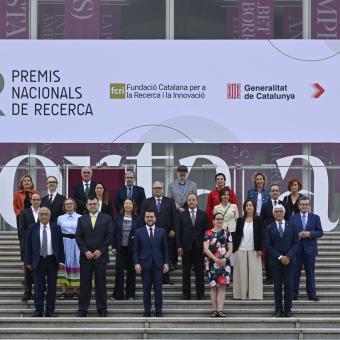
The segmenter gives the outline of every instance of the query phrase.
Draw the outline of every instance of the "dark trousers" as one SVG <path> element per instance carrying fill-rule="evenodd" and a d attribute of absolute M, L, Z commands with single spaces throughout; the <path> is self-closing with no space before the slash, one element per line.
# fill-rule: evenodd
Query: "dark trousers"
<path fill-rule="evenodd" d="M 131 298 L 135 298 L 136 273 L 133 263 L 132 257 L 132 253 L 127 246 L 122 246 L 117 254 L 116 260 L 115 281 L 115 285 L 114 289 L 113 296 L 116 300 L 122 300 Z M 126 270 L 126 282 L 125 295 L 124 292 L 124 280 L 125 282 L 124 270 Z"/>
<path fill-rule="evenodd" d="M 157 269 L 153 264 L 150 269 L 146 269 L 142 268 L 141 279 L 142 277 L 143 293 L 143 297 L 144 309 L 145 313 L 150 313 L 151 309 L 151 292 L 152 286 L 154 290 L 155 308 L 156 313 L 162 311 L 162 269 Z"/>
<path fill-rule="evenodd" d="M 107 300 L 106 277 L 106 273 L 107 263 L 100 263 L 94 260 L 89 261 L 80 263 L 80 288 L 79 307 L 79 311 L 86 311 L 88 310 L 91 298 L 92 284 L 92 280 L 93 272 L 95 275 L 95 295 L 97 310 L 99 313 L 102 312 L 107 311 Z"/>
<path fill-rule="evenodd" d="M 186 296 L 191 296 L 191 269 L 194 265 L 195 278 L 195 282 L 196 294 L 198 298 L 202 298 L 204 295 L 204 256 L 201 249 L 200 251 L 194 243 L 191 250 L 192 251 L 184 251 L 182 258 L 183 274 L 183 294 Z"/>
<path fill-rule="evenodd" d="M 34 290 L 34 302 L 36 311 L 40 312 L 44 312 L 44 296 L 45 282 L 47 282 L 47 290 L 46 311 L 53 312 L 55 308 L 56 292 L 57 270 L 57 265 L 55 257 L 52 254 L 51 256 L 41 257 L 37 268 L 33 270 L 34 284 L 35 289 Z M 45 281 L 45 277 L 47 277 L 47 281 Z"/>
<path fill-rule="evenodd" d="M 170 264 L 176 266 L 178 261 L 178 257 L 176 241 L 176 237 L 172 238 L 168 238 L 168 246 L 169 254 Z"/>
<path fill-rule="evenodd" d="M 24 266 L 24 289 L 25 293 L 32 293 L 33 277 L 33 272 L 26 268 L 26 266 Z M 24 261 L 24 251 L 21 251 L 21 260 Z"/>
<path fill-rule="evenodd" d="M 301 253 L 295 256 L 294 282 L 293 296 L 298 296 L 299 292 L 300 277 L 302 268 L 302 264 L 303 264 L 306 276 L 306 291 L 309 297 L 313 297 L 316 296 L 315 279 L 315 262 L 316 256 L 312 255 L 308 255 Z"/>
<path fill-rule="evenodd" d="M 271 267 L 274 283 L 275 305 L 275 311 L 279 311 L 283 310 L 282 305 L 282 283 L 284 286 L 284 312 L 291 312 L 292 304 L 292 298 L 293 278 L 294 264 L 285 265 L 281 264 L 279 265 L 275 265 Z"/>

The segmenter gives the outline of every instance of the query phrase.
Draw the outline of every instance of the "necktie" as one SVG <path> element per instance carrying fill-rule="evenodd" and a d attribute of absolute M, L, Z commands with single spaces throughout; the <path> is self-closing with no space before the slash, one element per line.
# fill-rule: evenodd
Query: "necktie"
<path fill-rule="evenodd" d="M 128 198 L 132 198 L 132 188 L 130 187 L 128 187 Z"/>
<path fill-rule="evenodd" d="M 156 205 L 157 209 L 158 214 L 160 211 L 161 199 L 158 198 L 157 201 Z"/>
<path fill-rule="evenodd" d="M 154 237 L 153 233 L 153 229 L 151 226 L 149 229 L 150 234 L 149 235 L 149 236 L 152 241 Z"/>
<path fill-rule="evenodd" d="M 52 203 L 53 198 L 53 194 L 50 194 L 49 198 L 49 202 Z"/>
<path fill-rule="evenodd" d="M 91 220 L 92 228 L 95 229 L 96 219 L 96 215 L 92 215 L 91 218 Z"/>
<path fill-rule="evenodd" d="M 191 211 L 191 220 L 194 227 L 195 224 L 195 211 L 193 208 Z"/>
<path fill-rule="evenodd" d="M 278 229 L 281 239 L 283 236 L 284 230 L 283 229 L 281 221 L 278 225 Z"/>
<path fill-rule="evenodd" d="M 47 234 L 46 227 L 48 226 L 44 225 L 43 228 L 43 233 L 41 246 L 40 255 L 45 258 L 48 254 L 47 245 Z"/>
<path fill-rule="evenodd" d="M 274 206 L 278 205 L 277 204 L 277 200 L 274 200 Z"/>
<path fill-rule="evenodd" d="M 307 229 L 306 228 L 307 220 L 306 221 L 306 216 L 304 213 L 302 216 L 302 222 L 303 230 Z"/>
<path fill-rule="evenodd" d="M 89 191 L 89 185 L 87 182 L 85 185 L 85 193 L 86 197 L 88 197 Z"/>

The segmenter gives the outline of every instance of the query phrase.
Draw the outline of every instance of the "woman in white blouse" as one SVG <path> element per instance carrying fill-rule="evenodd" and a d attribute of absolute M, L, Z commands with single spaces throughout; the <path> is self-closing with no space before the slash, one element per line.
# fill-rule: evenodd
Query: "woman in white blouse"
<path fill-rule="evenodd" d="M 263 233 L 264 228 L 262 219 L 258 216 L 256 216 L 256 209 L 252 199 L 247 199 L 243 205 L 243 217 L 237 219 L 236 230 L 233 236 L 233 242 L 235 255 L 234 262 L 233 287 L 233 298 L 236 299 L 263 300 L 262 268 L 262 264 L 261 257 L 262 253 Z"/>
<path fill-rule="evenodd" d="M 223 229 L 227 230 L 231 233 L 235 232 L 237 219 L 239 216 L 238 208 L 236 204 L 230 203 L 230 196 L 229 192 L 227 188 L 224 188 L 220 190 L 219 195 L 221 202 L 220 204 L 215 206 L 214 209 L 213 214 L 220 213 L 223 215 Z"/>

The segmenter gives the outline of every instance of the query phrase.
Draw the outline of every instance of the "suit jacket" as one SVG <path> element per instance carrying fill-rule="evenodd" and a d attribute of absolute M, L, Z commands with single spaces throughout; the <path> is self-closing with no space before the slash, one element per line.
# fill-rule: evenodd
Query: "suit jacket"
<path fill-rule="evenodd" d="M 156 204 L 156 198 L 152 197 L 145 199 L 142 205 L 140 216 L 140 221 L 144 221 L 145 210 L 146 211 L 150 209 L 154 210 L 156 215 L 156 225 L 165 229 L 167 236 L 171 230 L 176 231 L 176 225 L 177 213 L 175 203 L 173 199 L 163 195 L 160 207 L 160 211 L 158 212 Z"/>
<path fill-rule="evenodd" d="M 72 197 L 75 201 L 77 205 L 77 207 L 76 212 L 82 215 L 87 212 L 86 211 L 86 207 L 87 199 L 84 189 L 83 182 L 76 184 L 73 189 L 73 192 Z M 95 182 L 91 180 L 88 197 L 89 196 L 95 196 L 95 190 L 96 184 Z"/>
<path fill-rule="evenodd" d="M 49 195 L 44 196 L 42 199 L 41 203 L 41 207 L 47 207 L 49 208 L 51 212 L 51 216 L 50 221 L 54 223 L 56 223 L 59 216 L 63 215 L 64 213 L 63 206 L 64 200 L 65 202 L 66 197 L 57 193 L 52 202 L 52 204 L 50 204 L 49 197 Z"/>
<path fill-rule="evenodd" d="M 285 228 L 284 232 L 283 237 L 280 236 L 276 222 L 271 223 L 273 224 L 268 225 L 266 229 L 265 244 L 266 253 L 269 257 L 269 266 L 277 265 L 281 265 L 281 261 L 278 259 L 280 255 L 289 256 L 292 264 L 294 264 L 295 260 L 295 256 L 297 251 L 298 245 L 298 237 L 297 230 L 295 226 L 289 222 L 285 221 Z"/>
<path fill-rule="evenodd" d="M 185 206 L 187 199 L 188 194 L 193 193 L 197 195 L 197 185 L 194 181 L 186 180 L 185 192 L 182 194 L 179 190 L 179 180 L 177 179 L 169 184 L 167 196 L 174 199 L 176 206 L 176 208 L 182 208 Z"/>
<path fill-rule="evenodd" d="M 41 241 L 40 240 L 40 222 L 38 222 L 30 225 L 27 231 L 26 238 L 25 261 L 25 265 L 31 264 L 33 270 L 37 268 L 40 260 Z M 65 262 L 63 239 L 60 226 L 54 223 L 50 223 L 51 235 L 51 240 L 53 252 L 53 257 L 54 255 L 57 264 Z"/>
<path fill-rule="evenodd" d="M 264 228 L 265 227 L 275 221 L 275 219 L 272 212 L 273 208 L 273 204 L 271 198 L 270 200 L 262 204 L 260 216 L 263 220 L 264 224 Z M 289 210 L 285 202 L 281 201 L 278 200 L 278 204 L 280 204 L 284 206 L 285 210 L 285 214 L 284 219 L 288 221 L 290 217 L 290 215 Z"/>
<path fill-rule="evenodd" d="M 194 242 L 198 249 L 203 251 L 203 242 L 205 231 L 209 228 L 207 212 L 197 209 L 196 217 L 195 221 L 195 225 L 193 226 L 190 214 L 188 210 L 181 212 L 178 217 L 177 231 L 176 238 L 177 244 L 177 248 L 181 248 L 185 251 L 190 251 Z"/>
<path fill-rule="evenodd" d="M 136 204 L 137 208 L 137 212 L 139 215 L 142 204 L 146 197 L 145 194 L 144 188 L 139 186 L 134 185 L 132 191 L 132 198 Z M 128 187 L 124 186 L 118 189 L 116 193 L 115 200 L 115 207 L 118 214 L 121 210 L 123 206 L 123 202 L 127 196 L 127 188 Z"/>
<path fill-rule="evenodd" d="M 20 251 L 23 252 L 25 251 L 26 241 L 26 234 L 29 227 L 31 225 L 36 223 L 33 213 L 32 209 L 31 207 L 23 210 L 19 216 L 19 233 L 20 247 Z"/>
<path fill-rule="evenodd" d="M 140 228 L 135 231 L 135 238 L 133 248 L 133 261 L 135 265 L 140 264 L 142 269 L 151 269 L 154 265 L 157 269 L 162 270 L 164 264 L 169 264 L 169 259 L 168 248 L 166 238 L 166 233 L 164 229 L 156 227 L 154 231 L 154 236 L 153 240 L 150 239 L 148 231 L 145 226 Z"/>
<path fill-rule="evenodd" d="M 122 214 L 116 215 L 113 221 L 113 232 L 112 245 L 112 249 L 116 249 L 119 254 L 119 250 L 120 252 L 123 236 L 122 229 L 124 217 Z M 129 250 L 133 251 L 133 245 L 135 234 L 136 229 L 140 227 L 140 221 L 139 217 L 135 216 L 132 219 L 132 226 L 129 235 L 128 242 L 128 246 Z"/>
<path fill-rule="evenodd" d="M 254 216 L 253 223 L 253 232 L 254 246 L 254 250 L 259 251 L 263 250 L 263 233 L 264 227 L 262 219 L 258 216 Z M 236 252 L 238 250 L 242 240 L 245 221 L 245 217 L 241 217 L 237 219 L 235 232 L 233 234 L 233 252 Z"/>
<path fill-rule="evenodd" d="M 95 227 L 94 229 L 92 226 L 90 214 L 86 214 L 82 216 L 78 219 L 76 234 L 76 241 L 80 250 L 80 263 L 87 263 L 93 260 L 87 260 L 85 253 L 88 251 L 94 252 L 96 249 L 100 250 L 102 254 L 98 260 L 95 260 L 100 263 L 105 263 L 109 262 L 109 258 L 108 247 L 112 243 L 113 229 L 112 219 L 109 215 L 98 212 Z"/>
<path fill-rule="evenodd" d="M 318 215 L 312 213 L 308 213 L 308 218 L 305 231 L 309 231 L 311 233 L 309 238 L 299 239 L 299 243 L 297 253 L 299 254 L 303 253 L 307 255 L 311 255 L 315 256 L 318 254 L 317 243 L 317 238 L 323 237 L 323 231 L 320 218 Z M 291 217 L 290 221 L 297 229 L 297 233 L 303 231 L 302 221 L 301 218 L 301 214 L 297 213 Z"/>

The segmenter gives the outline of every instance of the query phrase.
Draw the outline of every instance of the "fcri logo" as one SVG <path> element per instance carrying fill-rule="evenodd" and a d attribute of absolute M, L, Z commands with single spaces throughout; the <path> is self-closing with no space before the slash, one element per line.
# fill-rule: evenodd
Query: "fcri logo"
<path fill-rule="evenodd" d="M 228 83 L 227 86 L 227 99 L 240 99 L 241 97 L 241 84 L 239 83 Z"/>
<path fill-rule="evenodd" d="M 126 95 L 125 83 L 111 83 L 110 86 L 110 99 L 125 99 Z"/>

